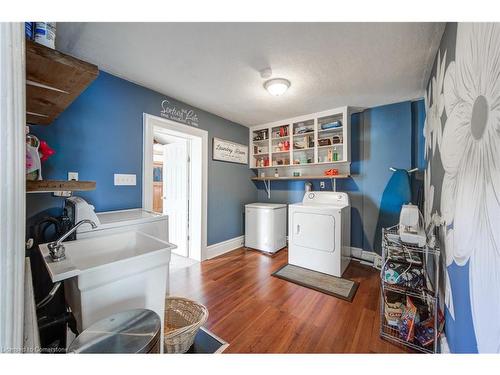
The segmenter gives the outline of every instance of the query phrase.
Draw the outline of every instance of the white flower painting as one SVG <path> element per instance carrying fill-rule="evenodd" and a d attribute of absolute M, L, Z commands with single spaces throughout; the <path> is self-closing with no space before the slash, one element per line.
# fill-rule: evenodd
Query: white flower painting
<path fill-rule="evenodd" d="M 432 210 L 434 202 L 434 187 L 431 183 L 431 166 L 430 162 L 429 162 L 425 171 L 424 178 L 424 218 L 425 226 L 429 225 L 431 220 L 432 214 Z"/>
<path fill-rule="evenodd" d="M 445 72 L 446 54 L 446 50 L 442 60 L 440 50 L 438 53 L 436 69 L 436 74 L 432 79 L 429 85 L 429 88 L 425 98 L 426 108 L 426 117 L 424 125 L 425 149 L 425 156 L 428 157 L 428 149 L 436 150 L 436 146 L 440 145 L 442 137 L 442 129 L 441 118 L 443 114 L 445 105 L 443 90 Z M 432 97 L 432 105 L 430 103 Z"/>
<path fill-rule="evenodd" d="M 441 139 L 433 123 L 439 114 L 439 108 L 432 110 L 436 102 L 434 85 L 439 85 L 439 76 L 432 80 L 433 103 L 429 110 L 433 144 L 439 145 L 444 174 L 442 185 L 440 209 L 448 227 L 446 250 L 448 257 L 461 267 L 469 261 L 469 284 L 473 324 L 479 352 L 500 352 L 500 126 L 500 24 L 466 24 L 458 23 L 455 60 L 449 64 L 444 79 L 444 104 L 447 118 Z M 439 58 L 437 72 L 441 70 Z"/>
<path fill-rule="evenodd" d="M 432 79 L 429 83 L 429 86 L 425 93 L 424 98 L 424 105 L 426 116 L 424 122 L 423 133 L 425 142 L 424 151 L 424 155 L 426 160 L 430 159 L 429 158 L 428 150 L 431 148 L 432 142 L 431 127 L 429 124 L 430 118 L 429 113 L 430 115 L 430 109 L 429 111 L 431 97 L 432 87 Z"/>

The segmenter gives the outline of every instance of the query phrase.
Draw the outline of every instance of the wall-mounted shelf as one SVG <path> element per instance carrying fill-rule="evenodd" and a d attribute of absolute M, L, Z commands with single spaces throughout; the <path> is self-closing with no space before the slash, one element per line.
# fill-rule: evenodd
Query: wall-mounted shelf
<path fill-rule="evenodd" d="M 51 124 L 90 84 L 98 75 L 98 66 L 85 62 L 29 40 L 26 40 L 26 123 L 45 125 Z"/>
<path fill-rule="evenodd" d="M 351 176 L 347 174 L 340 174 L 338 175 L 316 175 L 306 176 L 308 175 L 302 176 L 282 176 L 278 177 L 270 176 L 258 177 L 258 176 L 250 178 L 253 181 L 259 181 L 263 182 L 269 200 L 270 199 L 271 193 L 271 181 L 276 181 L 299 180 L 325 180 L 329 179 L 332 183 L 333 191 L 336 191 L 336 179 L 345 179 Z"/>
<path fill-rule="evenodd" d="M 251 180 L 256 181 L 266 181 L 287 180 L 314 180 L 335 179 L 345 179 L 350 177 L 350 175 L 339 174 L 339 175 L 329 176 L 331 175 L 315 176 L 297 176 L 267 177 L 255 177 L 251 178 Z"/>
<path fill-rule="evenodd" d="M 326 133 L 330 132 L 341 131 L 343 130 L 343 126 L 339 126 L 341 127 L 336 127 L 324 129 L 320 129 L 319 128 L 318 133 Z"/>
<path fill-rule="evenodd" d="M 26 193 L 46 193 L 66 191 L 86 191 L 95 190 L 96 186 L 96 181 L 78 181 L 56 180 L 40 180 L 32 181 L 28 180 L 26 183 Z"/>
<path fill-rule="evenodd" d="M 344 161 L 332 161 L 330 162 L 310 163 L 296 164 L 276 165 L 269 166 L 263 167 L 252 167 L 250 168 L 255 170 L 266 169 L 277 168 L 290 167 L 296 167 L 298 168 L 304 166 L 321 166 L 329 164 L 332 164 L 332 168 L 335 164 L 348 165 L 351 163 Z M 255 156 L 259 156 L 257 155 L 252 155 Z M 275 154 L 277 153 L 272 153 Z"/>

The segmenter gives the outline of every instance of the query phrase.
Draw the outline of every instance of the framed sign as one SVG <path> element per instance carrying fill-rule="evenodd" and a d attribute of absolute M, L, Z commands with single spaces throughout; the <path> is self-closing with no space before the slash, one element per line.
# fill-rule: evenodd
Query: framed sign
<path fill-rule="evenodd" d="M 248 146 L 214 137 L 213 140 L 213 145 L 212 156 L 213 160 L 237 163 L 244 164 L 248 164 Z"/>

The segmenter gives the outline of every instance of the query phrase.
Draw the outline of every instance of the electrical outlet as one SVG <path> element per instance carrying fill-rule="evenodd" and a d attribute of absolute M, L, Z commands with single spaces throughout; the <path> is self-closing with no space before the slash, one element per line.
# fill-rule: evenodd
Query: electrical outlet
<path fill-rule="evenodd" d="M 78 181 L 79 179 L 78 172 L 68 172 L 68 180 L 70 181 L 75 180 L 73 181 Z"/>
<path fill-rule="evenodd" d="M 320 188 L 323 189 L 325 188 L 325 182 L 324 181 L 320 181 Z"/>
<path fill-rule="evenodd" d="M 117 186 L 135 186 L 136 184 L 136 175 L 134 174 L 114 174 L 114 185 Z"/>

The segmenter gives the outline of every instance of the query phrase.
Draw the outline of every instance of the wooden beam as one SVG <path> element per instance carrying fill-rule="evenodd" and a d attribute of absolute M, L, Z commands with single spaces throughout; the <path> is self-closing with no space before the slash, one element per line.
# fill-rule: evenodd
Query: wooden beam
<path fill-rule="evenodd" d="M 95 190 L 96 186 L 96 181 L 78 181 L 56 180 L 37 180 L 35 181 L 26 181 L 26 192 L 45 192 L 68 191 L 84 191 Z"/>
<path fill-rule="evenodd" d="M 98 66 L 85 62 L 29 40 L 26 40 L 26 95 L 27 123 L 47 125 L 52 123 L 91 83 L 98 75 Z"/>

